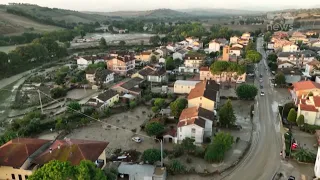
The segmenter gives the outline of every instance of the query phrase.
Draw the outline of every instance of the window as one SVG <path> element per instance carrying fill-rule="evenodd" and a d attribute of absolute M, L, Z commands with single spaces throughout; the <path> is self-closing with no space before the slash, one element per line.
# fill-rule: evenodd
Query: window
<path fill-rule="evenodd" d="M 195 133 L 196 131 L 195 127 L 194 129 L 193 127 L 191 130 L 192 133 Z"/>
<path fill-rule="evenodd" d="M 182 128 L 178 128 L 180 129 L 180 132 L 182 132 Z"/>
<path fill-rule="evenodd" d="M 19 180 L 22 180 L 22 177 L 19 173 L 18 178 L 19 176 Z"/>
<path fill-rule="evenodd" d="M 200 103 L 199 106 L 202 107 L 202 103 Z"/>
<path fill-rule="evenodd" d="M 15 180 L 15 175 L 13 174 L 11 174 L 12 180 Z"/>

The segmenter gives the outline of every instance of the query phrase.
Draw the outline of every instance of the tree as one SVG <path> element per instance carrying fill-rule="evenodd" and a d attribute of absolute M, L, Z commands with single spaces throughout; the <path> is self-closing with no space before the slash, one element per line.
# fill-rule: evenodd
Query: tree
<path fill-rule="evenodd" d="M 248 50 L 250 51 L 246 51 L 246 60 L 250 63 L 259 63 L 262 58 L 262 55 L 258 52 L 254 50 Z"/>
<path fill-rule="evenodd" d="M 119 46 L 125 46 L 126 44 L 126 42 L 122 40 L 122 41 L 119 42 Z"/>
<path fill-rule="evenodd" d="M 292 123 L 295 123 L 297 119 L 297 113 L 295 109 L 293 108 L 291 108 L 288 115 L 287 120 Z"/>
<path fill-rule="evenodd" d="M 148 149 L 144 151 L 142 155 L 142 160 L 149 163 L 149 164 L 153 164 L 158 161 L 161 161 L 161 151 L 158 149 Z"/>
<path fill-rule="evenodd" d="M 304 123 L 304 115 L 300 114 L 297 119 L 297 123 L 300 128 L 304 125 L 305 121 Z"/>
<path fill-rule="evenodd" d="M 55 99 L 58 98 L 66 96 L 67 92 L 67 90 L 63 88 L 59 87 L 57 87 L 52 89 L 51 88 L 50 93 L 51 97 Z"/>
<path fill-rule="evenodd" d="M 133 100 L 129 102 L 129 106 L 131 110 L 132 109 L 136 107 L 137 106 L 137 102 L 134 100 Z"/>
<path fill-rule="evenodd" d="M 254 99 L 258 92 L 258 90 L 254 85 L 248 84 L 241 84 L 241 85 L 237 87 L 236 92 L 237 96 L 241 99 L 250 99 L 250 100 Z"/>
<path fill-rule="evenodd" d="M 107 44 L 105 39 L 106 38 L 102 37 L 99 42 L 100 46 L 102 49 L 106 48 Z"/>
<path fill-rule="evenodd" d="M 285 75 L 281 72 L 280 72 L 276 74 L 275 79 L 275 83 L 278 85 L 282 85 L 286 84 L 286 82 Z"/>
<path fill-rule="evenodd" d="M 255 43 L 253 41 L 249 41 L 249 42 L 245 49 L 246 52 L 253 50 L 255 51 L 256 49 Z"/>
<path fill-rule="evenodd" d="M 164 129 L 164 125 L 158 122 L 151 122 L 147 124 L 145 128 L 146 132 L 149 136 L 157 136 L 163 133 Z"/>
<path fill-rule="evenodd" d="M 156 56 L 152 55 L 150 61 L 152 64 L 156 64 L 158 62 Z"/>
<path fill-rule="evenodd" d="M 172 57 L 170 57 L 166 59 L 165 64 L 167 70 L 174 70 L 176 66 L 175 67 L 175 63 Z"/>
<path fill-rule="evenodd" d="M 214 138 L 213 136 L 213 141 L 211 142 L 207 148 L 205 155 L 205 160 L 209 162 L 221 162 L 224 158 L 226 152 L 231 148 L 234 141 L 233 142 L 233 138 L 229 133 L 219 132 Z"/>
<path fill-rule="evenodd" d="M 101 63 L 103 67 L 98 67 L 96 70 L 95 75 L 96 83 L 101 86 L 103 85 L 103 84 L 106 80 L 107 74 L 108 76 L 108 71 L 105 70 L 105 64 L 103 63 Z"/>
<path fill-rule="evenodd" d="M 288 103 L 286 103 L 283 108 L 282 113 L 281 111 L 283 118 L 284 116 L 284 118 L 288 116 L 290 110 L 293 108 L 295 109 L 296 107 L 294 103 L 292 102 Z"/>
<path fill-rule="evenodd" d="M 105 168 L 105 173 L 107 177 L 107 180 L 117 180 L 118 174 L 118 170 L 115 168 Z"/>
<path fill-rule="evenodd" d="M 75 172 L 74 174 L 75 169 L 68 161 L 66 162 L 62 162 L 57 160 L 53 160 L 48 163 L 44 164 L 45 165 L 35 171 L 28 179 L 31 180 L 37 180 L 41 179 L 45 180 L 54 179 L 66 180 L 71 179 L 75 179 Z"/>
<path fill-rule="evenodd" d="M 230 125 L 234 124 L 236 120 L 231 102 L 231 101 L 229 98 L 226 103 L 221 107 L 218 113 L 219 115 L 219 121 L 221 126 L 228 127 Z"/>
<path fill-rule="evenodd" d="M 68 106 L 68 111 L 71 112 L 80 111 L 81 110 L 81 106 L 77 101 L 73 101 L 69 103 Z"/>
<path fill-rule="evenodd" d="M 95 180 L 107 180 L 107 177 L 106 177 L 101 169 L 98 169 L 94 163 L 88 160 L 82 160 L 78 166 L 76 166 L 76 175 L 75 175 L 77 180 L 86 180 L 90 179 Z"/>
<path fill-rule="evenodd" d="M 175 117 L 177 117 L 177 119 L 180 115 L 182 111 L 187 105 L 188 101 L 186 99 L 182 98 L 179 98 L 174 101 L 175 102 L 170 103 L 171 114 Z"/>
<path fill-rule="evenodd" d="M 184 139 L 183 139 L 181 143 L 181 145 L 185 151 L 187 151 L 189 153 L 194 150 L 195 150 L 196 146 L 194 144 L 195 140 L 188 137 Z"/>
<path fill-rule="evenodd" d="M 158 45 L 160 41 L 160 37 L 157 35 L 155 36 L 151 36 L 149 42 L 149 43 L 155 45 L 153 46 L 157 46 Z"/>
<path fill-rule="evenodd" d="M 170 173 L 171 172 L 173 174 L 182 174 L 184 173 L 186 169 L 184 165 L 179 161 L 175 159 L 171 161 L 170 161 L 168 169 Z"/>
<path fill-rule="evenodd" d="M 160 108 L 163 108 L 165 105 L 165 99 L 160 98 L 156 98 L 154 102 L 154 106 L 156 106 Z"/>
<path fill-rule="evenodd" d="M 270 53 L 272 54 L 269 54 L 267 58 L 268 60 L 268 61 L 272 62 L 276 62 L 278 58 L 278 56 L 274 53 Z"/>
<path fill-rule="evenodd" d="M 81 30 L 80 33 L 81 38 L 83 38 L 86 34 L 87 33 L 83 30 Z"/>

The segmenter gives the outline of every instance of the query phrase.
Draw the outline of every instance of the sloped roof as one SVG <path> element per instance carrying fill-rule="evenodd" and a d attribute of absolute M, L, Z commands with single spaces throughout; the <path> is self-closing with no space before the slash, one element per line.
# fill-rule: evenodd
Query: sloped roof
<path fill-rule="evenodd" d="M 191 108 L 187 108 L 183 110 L 179 118 L 179 120 L 189 119 L 195 117 L 202 117 L 213 121 L 214 119 L 214 114 L 213 112 L 208 110 L 201 107 L 189 107 Z"/>
<path fill-rule="evenodd" d="M 289 61 L 281 61 L 277 63 L 279 64 L 277 65 L 280 65 L 288 63 L 294 65 L 295 65 L 295 64 Z"/>
<path fill-rule="evenodd" d="M 188 99 L 193 99 L 198 97 L 202 97 L 202 96 L 213 101 L 216 101 L 216 95 L 219 90 L 219 84 L 218 84 L 213 80 L 206 80 L 201 82 L 200 82 L 196 84 L 195 88 L 193 88 L 190 92 L 188 96 Z"/>
<path fill-rule="evenodd" d="M 178 122 L 177 127 L 181 127 L 190 125 L 194 124 L 199 126 L 203 128 L 205 128 L 205 120 L 204 120 L 200 118 L 192 118 L 192 119 L 180 121 Z"/>
<path fill-rule="evenodd" d="M 58 160 L 64 162 L 68 161 L 73 165 L 77 165 L 79 164 L 81 160 L 89 160 L 94 161 L 98 159 L 98 158 L 105 149 L 109 143 L 107 142 L 97 141 L 85 140 L 71 139 L 67 139 L 65 140 L 56 140 L 48 149 L 38 156 L 33 160 L 34 163 L 42 165 L 52 160 Z M 52 151 L 50 154 L 50 150 Z"/>
<path fill-rule="evenodd" d="M 120 85 L 122 87 L 129 90 L 130 89 L 131 89 L 140 84 L 140 83 L 144 80 L 138 77 L 134 77 L 136 78 L 133 78 L 126 82 Z"/>
<path fill-rule="evenodd" d="M 17 138 L 8 142 L 0 147 L 0 166 L 8 166 L 12 167 L 19 168 L 22 166 L 29 156 L 33 154 L 36 151 L 42 146 L 47 143 L 51 141 L 47 140 L 39 139 L 27 138 Z"/>
<path fill-rule="evenodd" d="M 299 104 L 301 110 L 305 111 L 309 111 L 318 112 L 318 111 L 313 105 Z"/>
<path fill-rule="evenodd" d="M 320 88 L 320 84 L 316 83 L 312 81 L 302 81 L 294 83 L 293 82 L 293 86 L 295 90 L 306 90 L 311 89 Z"/>
<path fill-rule="evenodd" d="M 185 59 L 189 59 L 189 58 L 193 60 L 203 60 L 205 57 L 205 55 L 200 54 L 196 53 L 194 54 L 187 54 L 185 55 Z M 196 58 L 198 59 L 195 59 Z"/>
<path fill-rule="evenodd" d="M 118 94 L 117 92 L 111 89 L 110 89 L 106 91 L 100 94 L 99 94 L 97 98 L 105 102 L 106 101 L 115 96 Z"/>

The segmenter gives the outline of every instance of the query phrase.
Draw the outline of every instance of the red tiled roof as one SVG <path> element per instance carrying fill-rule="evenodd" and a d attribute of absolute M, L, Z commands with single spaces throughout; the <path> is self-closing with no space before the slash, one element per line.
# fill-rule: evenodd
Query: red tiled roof
<path fill-rule="evenodd" d="M 312 62 L 307 63 L 308 65 L 315 66 L 319 65 L 320 63 L 319 61 L 314 59 L 315 60 L 310 61 Z"/>
<path fill-rule="evenodd" d="M 316 83 L 312 81 L 301 81 L 299 82 L 293 83 L 293 86 L 296 91 L 299 90 L 306 90 L 311 89 L 320 88 L 320 84 Z"/>
<path fill-rule="evenodd" d="M 213 112 L 208 110 L 201 107 L 189 107 L 191 108 L 187 108 L 183 110 L 179 118 L 180 122 L 181 120 L 190 119 L 196 117 L 200 117 L 208 119 L 213 121 L 214 119 L 214 114 Z"/>
<path fill-rule="evenodd" d="M 202 81 L 196 84 L 195 86 L 190 92 L 188 96 L 188 100 L 200 97 L 206 97 L 206 98 L 211 100 L 216 101 L 216 92 L 219 91 L 219 84 L 218 84 L 213 80 L 204 80 L 206 81 Z"/>
<path fill-rule="evenodd" d="M 194 124 L 199 126 L 203 128 L 205 127 L 205 120 L 197 118 L 194 118 L 192 119 L 180 121 L 178 122 L 177 127 L 181 127 L 190 125 Z"/>
<path fill-rule="evenodd" d="M 309 111 L 318 112 L 318 111 L 313 105 L 299 104 L 301 110 L 305 111 Z"/>
<path fill-rule="evenodd" d="M 200 67 L 200 71 L 209 71 L 209 67 Z"/>
<path fill-rule="evenodd" d="M 313 96 L 315 106 L 318 107 L 320 107 L 320 96 Z"/>
<path fill-rule="evenodd" d="M 165 135 L 169 135 L 173 137 L 175 137 L 177 132 L 177 130 L 175 129 L 171 129 L 169 130 L 165 133 L 163 134 Z"/>
<path fill-rule="evenodd" d="M 19 168 L 23 165 L 27 158 L 40 148 L 40 147 L 49 142 L 49 140 L 38 139 L 26 138 L 17 138 L 8 142 L 0 147 L 0 166 L 8 166 L 12 167 Z"/>
<path fill-rule="evenodd" d="M 42 165 L 52 160 L 58 160 L 64 162 L 68 161 L 73 165 L 77 165 L 79 164 L 81 160 L 89 160 L 94 161 L 98 159 L 98 158 L 105 149 L 109 143 L 107 142 L 97 141 L 83 140 L 71 139 L 68 139 L 64 140 L 57 140 L 45 151 L 34 159 L 34 163 Z M 50 154 L 50 150 L 51 148 L 52 152 Z"/>

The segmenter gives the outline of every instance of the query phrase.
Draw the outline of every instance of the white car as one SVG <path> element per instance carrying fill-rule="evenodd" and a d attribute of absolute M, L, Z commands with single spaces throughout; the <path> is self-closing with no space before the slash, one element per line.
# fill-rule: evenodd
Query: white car
<path fill-rule="evenodd" d="M 262 96 L 264 96 L 265 94 L 262 90 L 260 94 Z"/>
<path fill-rule="evenodd" d="M 142 141 L 143 140 L 139 137 L 133 137 L 132 140 L 138 143 L 141 143 Z"/>

